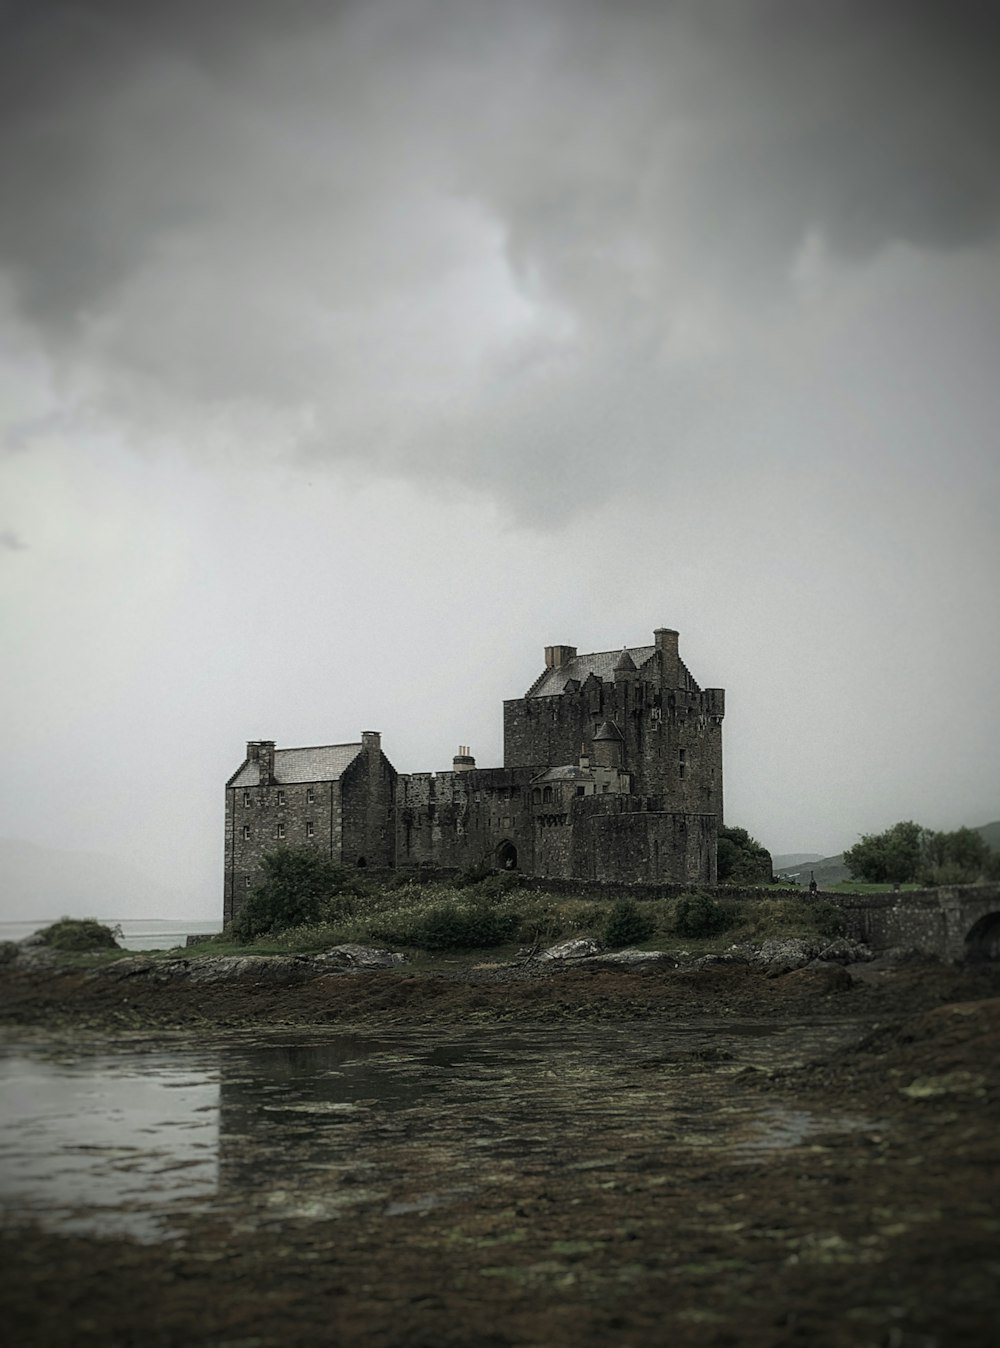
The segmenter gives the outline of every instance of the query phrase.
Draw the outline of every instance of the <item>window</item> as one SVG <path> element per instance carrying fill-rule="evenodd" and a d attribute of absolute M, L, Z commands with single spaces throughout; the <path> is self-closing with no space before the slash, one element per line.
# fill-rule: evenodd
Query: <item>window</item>
<path fill-rule="evenodd" d="M 541 803 L 541 792 L 540 788 L 535 787 L 537 788 L 533 788 L 532 795 L 532 799 L 535 804 Z"/>
<path fill-rule="evenodd" d="M 279 822 L 277 825 L 277 839 L 284 839 L 286 835 L 286 826 L 284 822 Z"/>
<path fill-rule="evenodd" d="M 251 877 L 248 873 L 243 876 L 244 887 L 248 889 L 251 885 Z"/>
<path fill-rule="evenodd" d="M 581 797 L 585 795 L 585 787 L 579 784 L 576 788 L 576 796 Z"/>
<path fill-rule="evenodd" d="M 306 836 L 307 839 L 312 839 L 315 835 L 315 826 L 313 821 L 307 821 L 305 826 Z"/>
<path fill-rule="evenodd" d="M 679 777 L 682 781 L 685 778 L 687 762 L 686 761 L 686 750 L 682 747 L 679 751 Z"/>
<path fill-rule="evenodd" d="M 244 840 L 249 840 L 251 837 L 251 829 L 250 825 L 244 825 L 242 828 L 242 836 Z"/>
<path fill-rule="evenodd" d="M 552 799 L 552 789 L 549 785 L 543 788 L 543 803 L 550 803 Z"/>
<path fill-rule="evenodd" d="M 284 806 L 286 802 L 284 790 L 280 789 L 276 791 L 276 804 L 279 806 Z"/>
<path fill-rule="evenodd" d="M 309 806 L 315 803 L 315 792 L 313 787 L 308 787 L 306 793 L 306 802 Z"/>
<path fill-rule="evenodd" d="M 243 795 L 243 803 L 244 807 L 250 807 L 252 804 L 252 793 L 248 790 L 244 790 Z"/>

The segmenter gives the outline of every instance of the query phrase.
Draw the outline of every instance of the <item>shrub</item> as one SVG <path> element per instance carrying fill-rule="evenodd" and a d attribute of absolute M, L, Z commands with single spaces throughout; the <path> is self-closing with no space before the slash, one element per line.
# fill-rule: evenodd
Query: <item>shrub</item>
<path fill-rule="evenodd" d="M 689 895 L 682 895 L 677 902 L 675 912 L 675 931 L 682 936 L 692 938 L 708 937 L 726 930 L 734 924 L 734 914 L 731 909 L 720 904 L 709 895 L 702 893 L 694 893 Z"/>
<path fill-rule="evenodd" d="M 122 935 L 120 928 L 112 928 L 92 918 L 78 919 L 64 918 L 43 930 L 40 934 L 45 945 L 65 951 L 89 951 L 120 948 L 116 936 Z"/>
<path fill-rule="evenodd" d="M 607 917 L 603 932 L 604 943 L 611 948 L 621 948 L 639 943 L 649 938 L 655 930 L 656 922 L 651 914 L 642 910 L 634 900 L 625 898 L 615 901 Z"/>
<path fill-rule="evenodd" d="M 233 935 L 242 942 L 249 942 L 258 936 L 324 921 L 334 921 L 350 914 L 357 885 L 350 873 L 327 857 L 322 856 L 309 849 L 281 848 L 262 857 L 265 878 L 249 895 L 232 925 Z"/>
<path fill-rule="evenodd" d="M 432 907 L 416 918 L 409 928 L 408 937 L 410 943 L 431 951 L 492 947 L 513 939 L 519 926 L 519 916 L 514 912 L 501 912 L 482 904 L 469 908 L 446 902 Z"/>

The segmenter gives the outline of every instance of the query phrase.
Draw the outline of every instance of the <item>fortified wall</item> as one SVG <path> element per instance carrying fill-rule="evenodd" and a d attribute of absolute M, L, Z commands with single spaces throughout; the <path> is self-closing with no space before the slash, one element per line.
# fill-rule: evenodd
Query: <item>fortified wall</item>
<path fill-rule="evenodd" d="M 715 884 L 716 838 L 723 810 L 722 751 L 723 689 L 701 689 L 679 656 L 677 631 L 659 627 L 649 645 L 582 654 L 565 643 L 546 647 L 544 668 L 523 697 L 504 702 L 504 766 L 479 769 L 467 745 L 461 746 L 449 772 L 399 774 L 383 752 L 378 732 L 364 732 L 359 742 L 298 749 L 277 748 L 273 741 L 250 741 L 244 762 L 226 785 L 225 918 L 230 921 L 262 875 L 262 856 L 280 846 L 310 846 L 345 864 L 403 869 L 492 867 L 542 877 L 630 883 Z"/>

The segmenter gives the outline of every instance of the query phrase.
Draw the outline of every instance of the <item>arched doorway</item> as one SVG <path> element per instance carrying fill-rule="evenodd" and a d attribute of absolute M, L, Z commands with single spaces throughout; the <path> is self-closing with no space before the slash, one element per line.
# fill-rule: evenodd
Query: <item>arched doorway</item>
<path fill-rule="evenodd" d="M 1000 912 L 992 912 L 979 919 L 968 932 L 965 939 L 965 955 L 967 959 L 975 961 L 992 960 L 1000 960 Z"/>
<path fill-rule="evenodd" d="M 499 870 L 517 870 L 517 849 L 511 841 L 505 840 L 498 846 L 496 854 L 496 863 Z"/>

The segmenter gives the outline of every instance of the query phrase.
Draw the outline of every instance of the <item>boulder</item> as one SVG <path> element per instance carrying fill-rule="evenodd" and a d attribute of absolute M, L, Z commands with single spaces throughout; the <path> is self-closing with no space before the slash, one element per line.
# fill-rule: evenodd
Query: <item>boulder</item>
<path fill-rule="evenodd" d="M 677 967 L 677 960 L 665 952 L 628 948 L 623 950 L 608 951 L 586 958 L 585 962 L 589 965 L 618 968 L 641 969 L 656 967 Z"/>
<path fill-rule="evenodd" d="M 799 938 L 788 938 L 780 940 L 773 939 L 765 941 L 750 954 L 750 963 L 759 967 L 779 969 L 784 972 L 803 968 L 818 955 L 823 943 L 811 939 Z"/>
<path fill-rule="evenodd" d="M 600 947 L 597 942 L 589 938 L 569 938 L 541 952 L 537 957 L 539 961 L 547 962 L 552 961 L 580 960 L 592 957 L 600 953 Z"/>
<path fill-rule="evenodd" d="M 373 969 L 394 967 L 406 962 L 406 956 L 400 952 L 393 952 L 387 949 L 369 947 L 355 943 L 345 943 L 331 948 L 315 957 L 316 962 L 322 964 L 324 968 L 349 969 Z"/>
<path fill-rule="evenodd" d="M 869 947 L 863 943 L 843 938 L 837 938 L 824 947 L 818 954 L 816 958 L 822 961 L 836 963 L 843 965 L 861 962 L 867 962 L 873 960 L 873 953 Z"/>
<path fill-rule="evenodd" d="M 21 948 L 18 942 L 12 941 L 0 941 L 0 967 L 15 962 L 21 953 Z"/>

